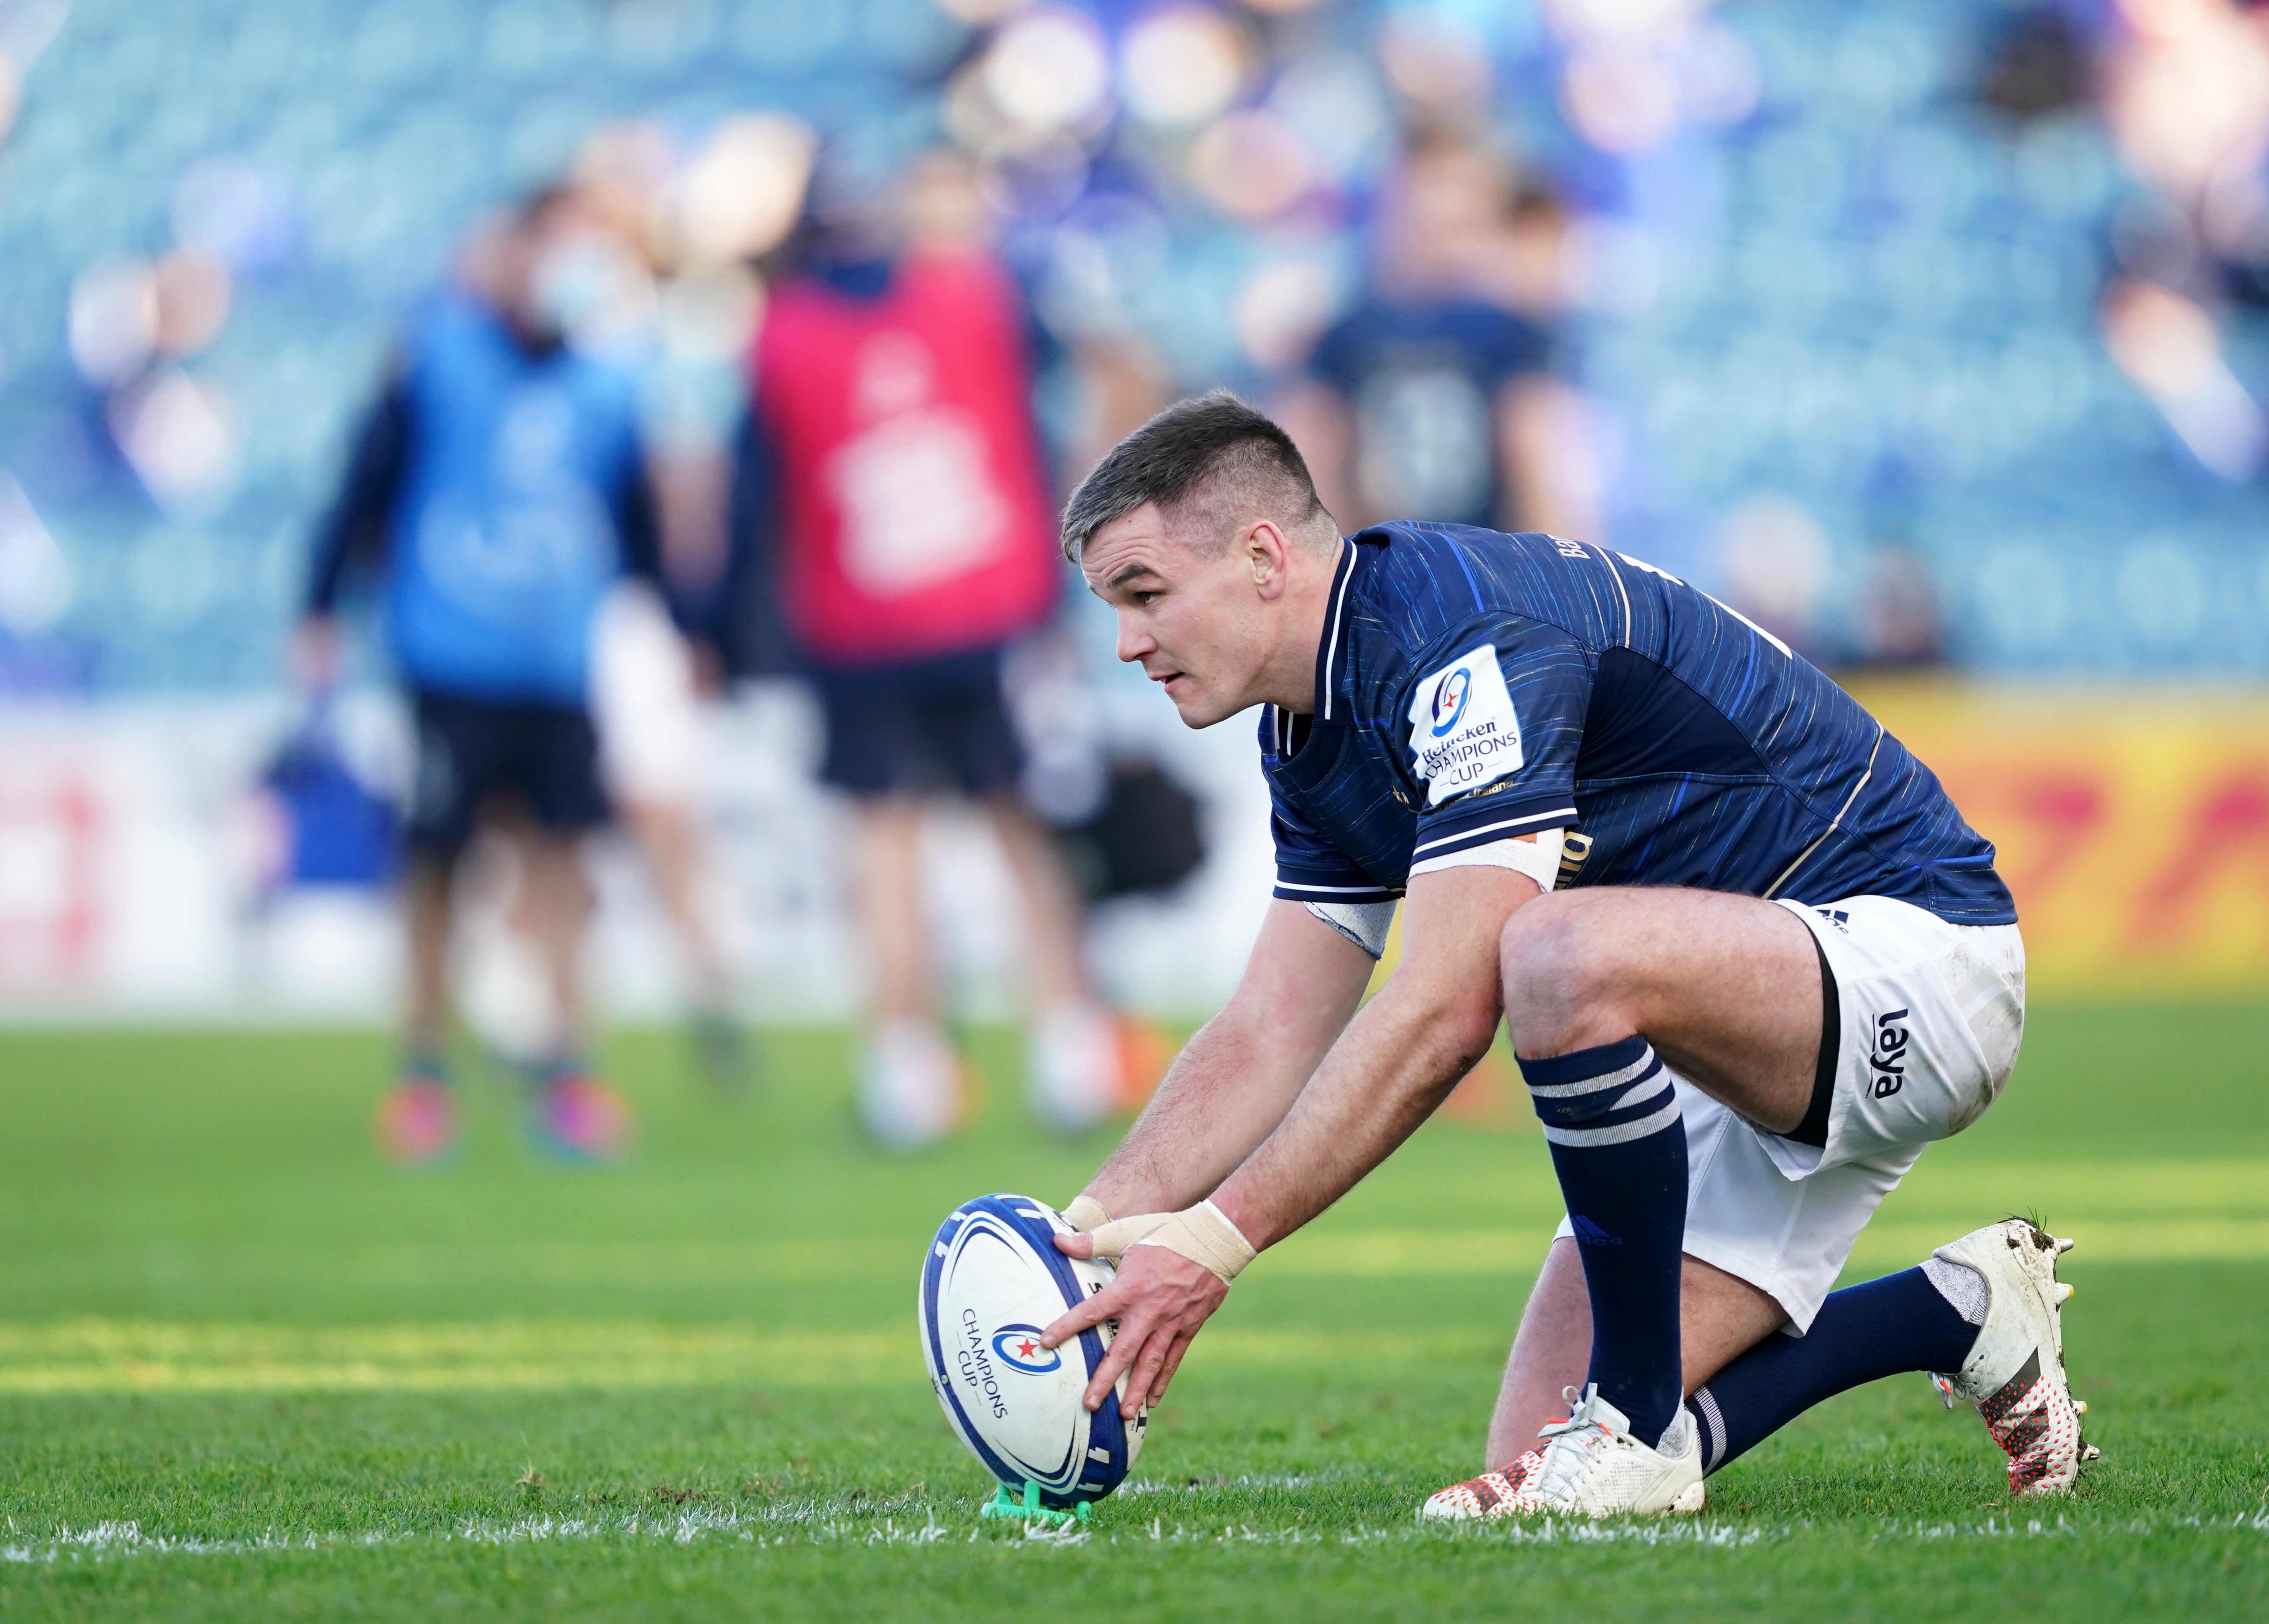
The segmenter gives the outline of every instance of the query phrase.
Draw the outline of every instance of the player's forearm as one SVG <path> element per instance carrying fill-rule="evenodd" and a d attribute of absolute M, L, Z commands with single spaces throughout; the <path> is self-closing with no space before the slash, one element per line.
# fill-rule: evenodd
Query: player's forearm
<path fill-rule="evenodd" d="M 1265 1249 L 1327 1209 L 1412 1133 L 1488 1049 L 1495 1033 L 1498 1009 L 1492 992 L 1445 991 L 1391 984 L 1357 1015 L 1275 1132 L 1213 1192 L 1213 1200 L 1255 1249 Z"/>
<path fill-rule="evenodd" d="M 1507 919 L 1540 891 L 1534 878 L 1511 868 L 1480 865 L 1415 875 L 1404 907 L 1404 955 L 1400 968 L 1378 997 L 1352 1022 L 1278 1128 L 1214 1194 L 1215 1202 L 1257 1250 L 1272 1244 L 1321 1213 L 1409 1135 L 1488 1048 L 1502 1015 L 1497 946 Z"/>

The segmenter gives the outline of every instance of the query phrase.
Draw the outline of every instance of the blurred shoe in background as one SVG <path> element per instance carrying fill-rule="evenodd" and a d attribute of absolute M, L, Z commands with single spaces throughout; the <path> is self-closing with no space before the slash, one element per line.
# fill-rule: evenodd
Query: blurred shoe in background
<path fill-rule="evenodd" d="M 629 1148 L 634 1124 L 633 1111 L 623 1096 L 595 1077 L 580 1062 L 566 1061 L 550 1067 L 538 1082 L 529 1104 L 528 1126 L 532 1141 L 545 1155 L 562 1162 L 597 1163 L 618 1161 Z"/>
<path fill-rule="evenodd" d="M 373 1135 L 378 1148 L 388 1158 L 408 1168 L 429 1167 L 448 1157 L 457 1148 L 461 1128 L 456 1090 L 436 1062 L 414 1060 L 406 1065 L 395 1086 L 381 1099 L 373 1117 Z"/>
<path fill-rule="evenodd" d="M 1119 1034 L 1112 1013 L 1096 1002 L 1080 1001 L 1041 1010 L 1032 1022 L 1027 1045 L 1027 1089 L 1029 1102 L 1043 1126 L 1067 1137 L 1083 1135 L 1118 1114 L 1122 1089 Z"/>
<path fill-rule="evenodd" d="M 859 1066 L 857 1104 L 861 1122 L 871 1138 L 884 1149 L 904 1152 L 925 1148 L 954 1133 L 968 1117 L 971 1089 L 958 1053 L 935 1024 L 914 1019 L 879 1022 L 868 1037 Z"/>
<path fill-rule="evenodd" d="M 727 1007 L 706 1004 L 694 1008 L 688 1019 L 687 1036 L 697 1063 L 706 1081 L 721 1093 L 736 1094 L 747 1091 L 754 1084 L 756 1074 L 748 1033 L 737 1016 Z"/>
<path fill-rule="evenodd" d="M 1159 1025 L 1121 1010 L 1114 1014 L 1113 1023 L 1119 1061 L 1117 1110 L 1129 1115 L 1138 1112 L 1149 1103 L 1181 1046 Z"/>
<path fill-rule="evenodd" d="M 1113 1118 L 1139 1111 L 1155 1090 L 1178 1049 L 1169 1035 L 1154 1024 L 1095 1002 L 1084 1001 L 1045 1010 L 1035 1020 L 1027 1044 L 1027 1093 L 1034 1113 L 1046 1128 L 1066 1136 L 1078 1136 Z"/>

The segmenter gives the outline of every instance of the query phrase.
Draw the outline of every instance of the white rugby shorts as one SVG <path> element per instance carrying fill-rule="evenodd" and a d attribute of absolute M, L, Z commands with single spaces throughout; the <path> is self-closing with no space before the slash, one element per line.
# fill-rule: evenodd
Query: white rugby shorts
<path fill-rule="evenodd" d="M 1956 926 L 1903 901 L 1863 896 L 1820 905 L 1779 901 L 1811 928 L 1837 982 L 1842 1034 L 1824 1148 L 1800 1144 L 1749 1122 L 1681 1078 L 1674 1078 L 1688 1140 L 1689 1190 L 1684 1251 L 1773 1296 L 1800 1333 L 1809 1325 L 1869 1218 L 1930 1142 L 1961 1132 L 1997 1099 L 2016 1061 L 2023 1024 L 2024 954 L 2018 926 Z"/>

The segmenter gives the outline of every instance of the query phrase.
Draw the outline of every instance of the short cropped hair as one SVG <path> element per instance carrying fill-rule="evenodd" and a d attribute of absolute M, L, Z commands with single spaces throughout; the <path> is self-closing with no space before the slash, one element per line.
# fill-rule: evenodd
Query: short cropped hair
<path fill-rule="evenodd" d="M 1127 436 L 1095 466 L 1068 499 L 1061 516 L 1061 536 L 1065 557 L 1074 562 L 1098 530 L 1149 504 L 1193 519 L 1220 544 L 1227 544 L 1227 529 L 1242 517 L 1268 517 L 1295 530 L 1327 513 L 1302 454 L 1284 428 L 1224 388 L 1170 405 Z"/>

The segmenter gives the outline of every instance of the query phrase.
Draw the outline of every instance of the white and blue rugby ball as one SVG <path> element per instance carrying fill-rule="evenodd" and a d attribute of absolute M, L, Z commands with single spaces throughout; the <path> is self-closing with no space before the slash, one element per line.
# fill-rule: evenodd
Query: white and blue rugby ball
<path fill-rule="evenodd" d="M 1042 1503 L 1056 1510 L 1105 1497 L 1123 1480 L 1139 1452 L 1148 1411 L 1127 1424 L 1115 1401 L 1090 1414 L 1081 1399 L 1109 1344 L 1107 1327 L 1091 1328 L 1055 1351 L 1040 1347 L 1039 1334 L 1049 1323 L 1108 1284 L 1115 1272 L 1106 1260 L 1074 1260 L 1055 1249 L 1052 1236 L 1074 1231 L 1053 1208 L 1025 1197 L 996 1193 L 965 1203 L 949 1216 L 937 1233 L 922 1271 L 919 1305 L 920 1332 L 934 1389 L 957 1435 L 985 1466 L 1017 1494 L 1036 1484 Z"/>

